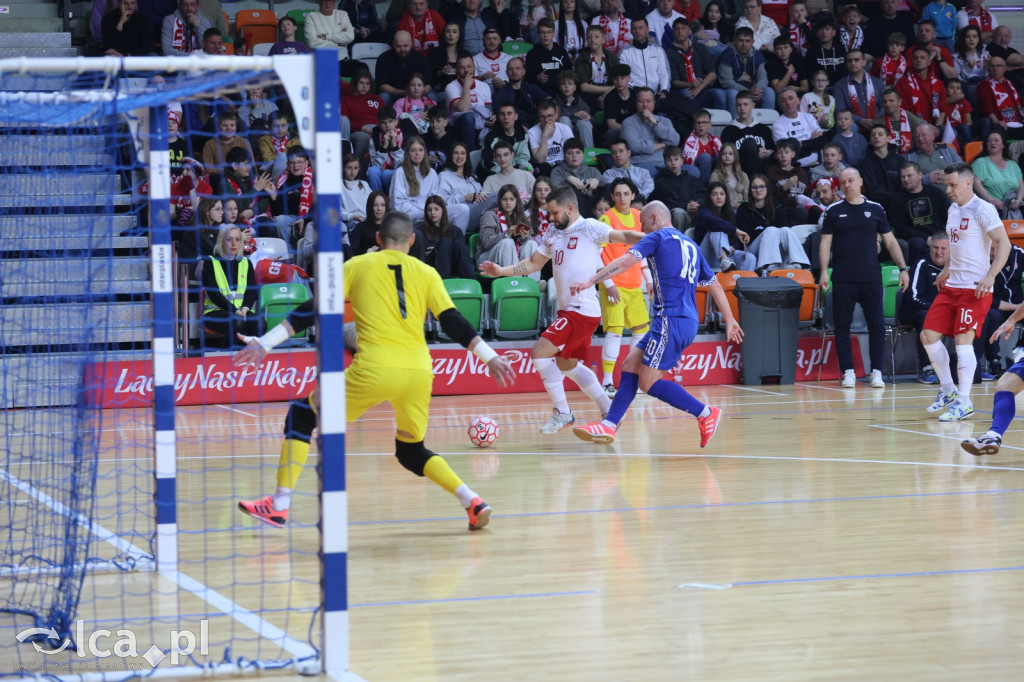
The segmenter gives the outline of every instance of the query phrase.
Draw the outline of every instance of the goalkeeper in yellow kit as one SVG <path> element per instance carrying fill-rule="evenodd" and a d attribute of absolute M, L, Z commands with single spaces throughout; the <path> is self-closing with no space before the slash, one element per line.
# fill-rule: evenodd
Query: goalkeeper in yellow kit
<path fill-rule="evenodd" d="M 346 300 L 351 300 L 358 341 L 358 352 L 346 372 L 346 419 L 351 422 L 359 418 L 367 409 L 384 401 L 392 405 L 396 418 L 396 457 L 404 467 L 419 476 L 424 476 L 457 497 L 467 512 L 471 531 L 486 526 L 492 509 L 456 475 L 444 459 L 424 447 L 433 377 L 432 366 L 424 335 L 424 322 L 428 308 L 439 321 L 444 332 L 483 360 L 499 386 L 511 385 L 516 375 L 507 360 L 487 345 L 453 304 L 436 270 L 407 254 L 415 239 L 411 220 L 405 213 L 394 211 L 384 217 L 377 238 L 381 250 L 353 258 L 345 263 L 344 292 Z M 238 506 L 243 512 L 276 527 L 287 523 L 291 494 L 307 458 L 312 431 L 316 424 L 317 390 L 306 399 L 293 401 L 287 416 L 275 493 L 258 500 L 241 500 Z M 291 313 L 286 321 L 259 338 L 241 337 L 248 345 L 236 355 L 235 364 L 259 364 L 270 349 L 314 323 L 313 302 L 308 301 Z"/>

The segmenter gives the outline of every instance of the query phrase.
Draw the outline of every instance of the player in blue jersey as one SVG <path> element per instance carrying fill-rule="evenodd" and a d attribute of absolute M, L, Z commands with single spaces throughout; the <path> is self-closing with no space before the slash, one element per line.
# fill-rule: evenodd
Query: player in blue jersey
<path fill-rule="evenodd" d="M 627 252 L 601 269 L 586 281 L 573 284 L 571 290 L 574 294 L 620 273 L 646 259 L 653 279 L 654 299 L 650 330 L 630 352 L 623 364 L 620 387 L 604 420 L 574 428 L 574 435 L 587 442 L 614 443 L 616 431 L 639 388 L 649 395 L 696 417 L 701 431 L 701 448 L 705 447 L 714 435 L 718 425 L 720 408 L 703 404 L 674 382 L 662 379 L 665 372 L 675 366 L 684 350 L 694 339 L 698 325 L 698 312 L 696 306 L 696 289 L 701 283 L 709 282 L 709 292 L 725 319 L 727 337 L 731 342 L 740 343 L 744 335 L 732 313 L 725 294 L 696 243 L 672 227 L 671 212 L 663 202 L 654 201 L 647 204 L 641 212 L 641 227 L 646 236 Z"/>

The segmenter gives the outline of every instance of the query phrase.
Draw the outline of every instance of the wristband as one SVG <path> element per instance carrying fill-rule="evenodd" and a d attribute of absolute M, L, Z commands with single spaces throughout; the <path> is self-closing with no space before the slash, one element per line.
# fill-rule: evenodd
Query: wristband
<path fill-rule="evenodd" d="M 482 339 L 472 350 L 473 354 L 486 364 L 499 354 L 485 342 Z"/>
<path fill-rule="evenodd" d="M 277 346 L 289 339 L 291 335 L 282 323 L 275 327 L 260 337 L 255 340 L 268 352 Z"/>

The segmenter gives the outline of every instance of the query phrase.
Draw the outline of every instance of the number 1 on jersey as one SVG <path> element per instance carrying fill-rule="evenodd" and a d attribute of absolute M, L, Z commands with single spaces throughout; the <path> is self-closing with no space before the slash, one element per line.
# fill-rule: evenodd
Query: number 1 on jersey
<path fill-rule="evenodd" d="M 407 317 L 406 302 L 405 296 L 404 285 L 402 275 L 402 268 L 400 264 L 392 264 L 387 267 L 394 271 L 397 294 L 398 305 L 401 316 L 405 320 Z"/>

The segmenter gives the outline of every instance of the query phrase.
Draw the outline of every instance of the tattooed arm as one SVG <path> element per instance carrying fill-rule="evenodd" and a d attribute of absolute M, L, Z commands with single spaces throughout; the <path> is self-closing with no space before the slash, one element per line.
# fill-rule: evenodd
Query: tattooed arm
<path fill-rule="evenodd" d="M 638 260 L 632 253 L 627 252 L 596 272 L 592 277 L 585 281 L 573 283 L 570 288 L 571 295 L 574 295 L 585 289 L 595 286 L 599 282 L 612 278 L 626 271 L 630 268 L 637 264 Z"/>
<path fill-rule="evenodd" d="M 480 271 L 484 274 L 493 277 L 524 276 L 541 270 L 550 259 L 537 251 L 529 259 L 525 259 L 511 266 L 500 266 L 490 261 L 486 261 L 480 265 Z"/>

